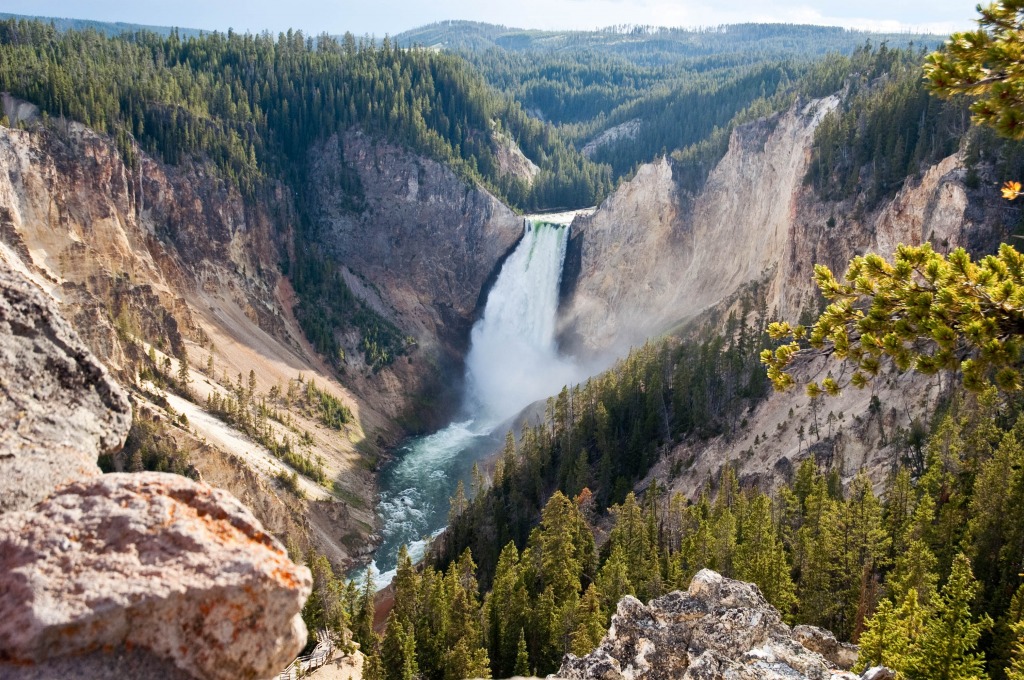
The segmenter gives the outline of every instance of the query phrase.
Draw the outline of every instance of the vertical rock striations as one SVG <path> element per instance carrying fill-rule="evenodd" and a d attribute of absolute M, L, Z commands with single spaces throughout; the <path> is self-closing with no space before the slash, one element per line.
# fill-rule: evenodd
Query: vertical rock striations
<path fill-rule="evenodd" d="M 768 310 L 793 321 L 805 308 L 818 302 L 812 267 L 821 262 L 841 274 L 852 256 L 869 251 L 890 254 L 898 243 L 918 244 L 929 240 L 941 252 L 960 245 L 984 252 L 998 243 L 1005 210 L 994 190 L 971 192 L 966 185 L 963 157 L 956 153 L 908 179 L 898 194 L 867 211 L 853 198 L 837 203 L 823 200 L 805 182 L 818 124 L 841 103 L 838 95 L 793 106 L 784 112 L 737 127 L 732 133 L 726 154 L 710 173 L 701 190 L 693 195 L 676 179 L 674 162 L 666 158 L 640 167 L 635 177 L 610 195 L 593 216 L 575 221 L 572 247 L 579 253 L 579 271 L 561 308 L 562 343 L 576 354 L 593 355 L 622 349 L 668 331 L 729 300 L 751 282 L 768 284 Z"/>
<path fill-rule="evenodd" d="M 41 286 L 109 374 L 130 390 L 141 423 L 156 424 L 166 449 L 177 449 L 203 478 L 242 497 L 270 531 L 285 535 L 303 550 L 313 545 L 340 566 L 350 561 L 372 533 L 373 478 L 365 448 L 356 443 L 398 429 L 357 394 L 342 386 L 308 342 L 292 313 L 296 295 L 278 269 L 291 247 L 295 210 L 294 198 L 284 185 L 270 185 L 247 197 L 196 158 L 168 166 L 138 149 L 129 164 L 113 140 L 76 123 L 52 118 L 23 130 L 0 126 L 0 259 Z M 308 501 L 298 498 L 276 482 L 278 472 L 294 470 L 244 434 L 245 426 L 208 407 L 208 397 L 226 398 L 233 393 L 237 375 L 246 376 L 256 374 L 255 390 L 279 411 L 288 410 L 293 428 L 310 433 L 308 454 L 353 502 L 344 504 L 321 485 L 308 484 Z M 316 413 L 270 397 L 276 387 L 280 395 L 299 377 L 314 382 L 352 412 L 341 437 L 335 428 L 323 428 Z M 73 426 L 84 462 L 55 470 L 54 482 L 83 478 L 87 469 L 97 474 L 89 427 Z M 189 357 L 192 401 L 165 401 L 159 374 L 179 375 L 177 359 Z M 280 443 L 289 428 L 272 425 L 273 437 Z M 0 397 L 0 407 L 19 411 L 11 398 Z M 12 479 L 21 494 L 30 486 Z M 30 505 L 46 493 L 25 500 Z"/>
<path fill-rule="evenodd" d="M 310 182 L 308 188 L 311 210 L 325 245 L 338 259 L 381 294 L 382 313 L 411 335 L 431 357 L 460 355 L 464 350 L 482 291 L 495 268 L 523 234 L 523 222 L 506 205 L 482 188 L 467 182 L 446 166 L 357 132 L 350 132 L 342 138 L 335 136 L 309 152 Z M 352 207 L 350 196 L 338 189 L 346 172 L 358 173 L 362 204 Z"/>
<path fill-rule="evenodd" d="M 28 508 L 48 495 L 58 485 L 98 475 L 97 456 L 121 449 L 131 424 L 131 409 L 126 395 L 84 345 L 66 320 L 62 318 L 44 294 L 0 260 L 0 433 L 0 513 Z"/>
<path fill-rule="evenodd" d="M 663 159 L 641 167 L 634 178 L 608 197 L 593 216 L 579 220 L 572 226 L 581 252 L 581 266 L 572 297 L 564 302 L 562 317 L 563 341 L 575 352 L 586 355 L 612 351 L 617 353 L 665 331 L 731 296 L 744 284 L 760 279 L 785 259 L 809 157 L 808 152 L 817 124 L 838 102 L 832 97 L 736 128 L 731 137 L 728 151 L 709 176 L 697 197 L 679 189 L 671 160 Z"/>

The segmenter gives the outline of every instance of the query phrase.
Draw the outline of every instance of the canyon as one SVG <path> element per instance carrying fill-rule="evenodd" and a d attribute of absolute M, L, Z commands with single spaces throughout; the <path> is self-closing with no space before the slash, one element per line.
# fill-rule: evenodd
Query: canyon
<path fill-rule="evenodd" d="M 278 582 L 282 627 L 268 634 L 280 641 L 253 672 L 262 672 L 297 651 L 302 634 L 290 623 L 309 583 L 305 571 L 284 579 L 273 567 L 292 568 L 289 558 L 316 549 L 340 569 L 365 564 L 379 540 L 378 480 L 391 451 L 409 435 L 435 431 L 457 413 L 474 322 L 480 318 L 503 268 L 524 238 L 524 221 L 490 192 L 444 164 L 357 129 L 330 136 L 309 149 L 301 194 L 280 181 L 248 196 L 196 160 L 171 167 L 135 147 L 130 161 L 107 136 L 63 119 L 43 121 L 30 104 L 5 96 L 4 112 L 13 127 L 0 127 L 0 260 L 16 278 L 29 281 L 68 321 L 102 370 L 127 389 L 107 399 L 102 427 L 84 420 L 83 431 L 117 431 L 75 447 L 80 467 L 63 470 L 72 484 L 54 496 L 50 488 L 7 501 L 5 522 L 42 534 L 58 523 L 59 507 L 99 496 L 178 508 L 164 497 L 228 507 L 229 523 L 268 551 L 253 578 Z M 792 320 L 821 304 L 810 276 L 818 262 L 840 271 L 852 255 L 891 252 L 898 243 L 931 243 L 942 253 L 961 245 L 977 253 L 990 252 L 1011 229 L 988 168 L 981 168 L 982 183 L 969 187 L 963 151 L 926 168 L 875 209 L 858 211 L 853 201 L 824 201 L 806 183 L 815 129 L 841 102 L 837 96 L 798 101 L 780 113 L 738 126 L 700 191 L 685 189 L 672 155 L 644 165 L 589 214 L 579 215 L 569 226 L 553 331 L 559 354 L 599 370 L 650 339 L 723 330 L 729 317 L 745 322 L 759 314 Z M 880 485 L 903 446 L 896 434 L 926 415 L 943 389 L 942 378 L 891 373 L 865 391 L 850 389 L 823 405 L 798 392 L 773 394 L 750 410 L 738 425 L 707 441 L 668 442 L 640 489 L 656 479 L 691 497 L 726 464 L 733 465 L 744 484 L 783 482 L 806 456 L 837 465 L 845 482 L 863 469 Z M 367 360 L 358 328 L 343 329 L 340 357 L 321 356 L 302 329 L 288 268 L 312 242 L 334 263 L 357 305 L 397 328 L 405 339 L 403 353 L 381 366 Z M 160 480 L 126 479 L 132 463 L 117 452 L 129 431 L 129 410 L 137 422 L 160 424 L 159 436 L 187 455 L 189 485 L 204 485 L 200 495 Z M 232 398 L 270 412 L 257 437 L 211 405 Z M 187 672 L 211 674 L 210 666 L 147 639 L 138 643 L 167 656 Z M 352 415 L 340 424 L 328 424 L 312 407 L 324 394 Z M 33 629 L 15 661 L 36 660 L 51 631 Z M 136 644 L 119 629 L 68 651 L 89 654 L 103 644 Z M 287 441 L 324 479 L 313 479 L 277 449 Z M 820 358 L 797 367 L 803 378 L 821 377 L 835 368 Z M 504 163 L 529 178 L 537 170 L 510 147 Z M 115 474 L 100 477 L 89 465 L 99 455 L 109 456 Z M 37 447 L 33 432 L 10 446 Z M 353 181 L 360 187 L 356 197 L 338 187 Z M 34 506 L 40 517 L 14 515 Z M 814 422 L 815 442 L 802 434 Z"/>
<path fill-rule="evenodd" d="M 4 106 L 11 120 L 27 120 L 30 129 L 0 128 L 0 257 L 51 295 L 99 359 L 132 391 L 136 413 L 168 423 L 177 445 L 196 451 L 190 460 L 204 480 L 228 489 L 250 504 L 272 531 L 325 552 L 340 565 L 354 564 L 373 545 L 375 476 L 383 454 L 409 432 L 432 430 L 447 421 L 462 390 L 462 364 L 469 348 L 469 331 L 503 262 L 523 234 L 523 221 L 491 194 L 438 163 L 357 131 L 329 138 L 308 152 L 309 182 L 303 206 L 326 253 L 339 262 L 353 295 L 409 337 L 409 354 L 378 370 L 364 363 L 355 333 L 345 337 L 344 369 L 340 373 L 308 343 L 292 312 L 298 300 L 280 266 L 295 246 L 299 198 L 281 184 L 267 196 L 244 197 L 198 164 L 170 167 L 139 151 L 134 166 L 126 165 L 109 140 L 76 123 L 34 125 L 31 105 L 6 97 Z M 645 340 L 688 329 L 719 327 L 729 312 L 740 312 L 739 297 L 756 288 L 760 308 L 788 320 L 818 302 L 810 274 L 816 262 L 840 271 L 851 256 L 869 251 L 888 253 L 899 243 L 931 242 L 944 252 L 962 244 L 977 252 L 991 250 L 1006 233 L 993 192 L 966 188 L 960 153 L 928 168 L 879 208 L 866 214 L 819 199 L 804 182 L 815 128 L 838 103 L 837 96 L 797 103 L 782 113 L 740 126 L 732 133 L 726 153 L 697 194 L 681 189 L 671 156 L 643 166 L 591 214 L 577 217 L 570 228 L 557 322 L 559 352 L 577 360 L 605 366 Z M 290 409 L 291 427 L 275 425 L 277 435 L 308 433 L 307 455 L 323 461 L 327 487 L 302 479 L 303 499 L 280 488 L 276 478 L 292 469 L 250 437 L 204 412 L 209 394 L 229 394 L 236 378 L 254 371 L 258 394 L 302 378 L 340 399 L 355 418 L 334 432 L 300 409 Z M 687 461 L 687 473 L 675 482 L 690 493 L 725 461 L 739 461 L 742 475 L 782 477 L 805 452 L 788 415 L 810 421 L 812 406 L 802 394 L 773 395 L 749 415 L 743 432 L 699 445 L 679 444 L 651 474 L 664 477 L 674 462 Z M 842 415 L 844 432 L 826 455 L 842 455 L 846 476 L 865 466 L 881 473 L 888 455 L 881 435 L 861 436 L 868 429 L 904 428 L 928 406 L 940 385 L 919 377 L 892 375 L 873 392 L 848 390 L 827 408 Z M 194 400 L 164 393 L 139 379 L 138 362 L 150 349 L 177 370 L 181 354 L 187 355 Z M 346 172 L 358 174 L 362 201 L 353 207 L 334 189 Z M 876 426 L 868 426 L 867 409 L 873 395 L 888 405 Z M 829 369 L 808 365 L 807 375 Z"/>

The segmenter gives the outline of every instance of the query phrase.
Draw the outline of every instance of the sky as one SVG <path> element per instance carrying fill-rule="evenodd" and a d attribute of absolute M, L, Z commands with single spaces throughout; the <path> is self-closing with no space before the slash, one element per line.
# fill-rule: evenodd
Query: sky
<path fill-rule="evenodd" d="M 976 13 L 974 0 L 841 0 L 753 2 L 729 3 L 718 0 L 507 0 L 498 3 L 485 0 L 149 0 L 0 0 L 0 12 L 205 29 L 243 32 L 280 31 L 293 28 L 309 33 L 393 35 L 409 29 L 440 20 L 465 19 L 525 28 L 554 29 L 591 29 L 618 24 L 696 27 L 745 22 L 811 23 L 890 32 L 913 31 L 944 33 L 972 28 Z"/>

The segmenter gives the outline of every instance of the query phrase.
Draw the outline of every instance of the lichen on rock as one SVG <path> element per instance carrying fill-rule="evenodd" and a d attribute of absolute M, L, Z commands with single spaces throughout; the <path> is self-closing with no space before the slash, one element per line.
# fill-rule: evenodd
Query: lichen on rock
<path fill-rule="evenodd" d="M 215 679 L 270 677 L 287 664 L 306 643 L 306 630 L 298 614 L 312 587 L 309 569 L 293 564 L 283 548 L 241 503 L 228 493 L 176 475 L 159 473 L 109 474 L 66 486 L 28 512 L 9 513 L 0 518 L 0 675 L 18 677 L 17 663 L 30 678 L 33 666 L 67 656 L 140 649 L 194 676 Z"/>
<path fill-rule="evenodd" d="M 756 585 L 726 578 L 706 568 L 694 577 L 687 592 L 676 591 L 644 604 L 629 595 L 620 601 L 609 632 L 596 650 L 583 658 L 567 655 L 557 676 L 566 680 L 659 680 L 671 678 L 686 680 L 853 680 L 857 677 L 799 642 L 793 630 L 783 622 L 780 613 L 768 603 Z M 831 636 L 825 630 L 804 630 L 805 639 L 826 640 Z M 836 659 L 849 660 L 837 652 Z"/>

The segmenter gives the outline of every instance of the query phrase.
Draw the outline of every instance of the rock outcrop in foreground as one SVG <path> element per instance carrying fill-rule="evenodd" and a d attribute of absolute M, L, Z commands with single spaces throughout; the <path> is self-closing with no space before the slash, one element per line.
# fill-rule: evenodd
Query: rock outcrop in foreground
<path fill-rule="evenodd" d="M 687 592 L 674 592 L 654 600 L 647 607 L 629 595 L 620 602 L 609 632 L 598 648 L 586 657 L 567 656 L 558 674 L 564 680 L 659 680 L 671 678 L 689 680 L 854 680 L 859 677 L 845 670 L 856 657 L 855 648 L 836 642 L 829 632 L 802 625 L 795 631 L 782 622 L 779 612 L 769 604 L 755 585 L 725 578 L 711 570 L 702 570 L 693 579 Z M 862 676 L 863 680 L 883 680 L 892 677 L 886 669 L 872 669 Z M 803 645 L 801 641 L 819 650 L 815 652 Z"/>
<path fill-rule="evenodd" d="M 279 543 L 267 534 L 248 510 L 228 493 L 176 475 L 155 473 L 107 474 L 67 486 L 31 511 L 5 514 L 0 522 L 0 658 L 19 663 L 39 663 L 57 657 L 106 649 L 141 647 L 201 678 L 265 678 L 288 664 L 305 643 L 306 633 L 299 612 L 312 587 L 309 571 L 292 563 Z"/>
<path fill-rule="evenodd" d="M 99 452 L 120 449 L 131 423 L 131 407 L 126 397 L 44 294 L 0 260 L 0 677 L 4 680 L 71 678 L 235 679 L 273 677 L 307 642 L 300 611 L 312 587 L 309 569 L 293 564 L 281 544 L 264 531 L 257 518 L 231 494 L 177 475 L 154 473 L 101 475 L 95 461 Z"/>

